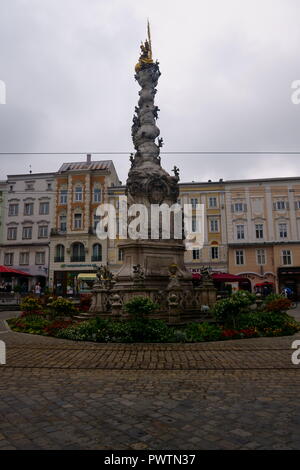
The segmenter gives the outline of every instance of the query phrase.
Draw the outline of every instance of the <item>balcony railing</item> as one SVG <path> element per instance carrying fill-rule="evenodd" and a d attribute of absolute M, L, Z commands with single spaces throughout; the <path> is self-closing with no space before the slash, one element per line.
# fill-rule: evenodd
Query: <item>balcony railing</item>
<path fill-rule="evenodd" d="M 71 262 L 85 262 L 85 256 L 71 256 L 70 259 Z"/>
<path fill-rule="evenodd" d="M 64 257 L 62 256 L 58 256 L 54 257 L 54 262 L 64 262 Z"/>
<path fill-rule="evenodd" d="M 98 256 L 93 256 L 91 257 L 91 261 L 97 262 L 95 261 L 99 262 L 102 261 L 102 256 L 100 255 Z"/>

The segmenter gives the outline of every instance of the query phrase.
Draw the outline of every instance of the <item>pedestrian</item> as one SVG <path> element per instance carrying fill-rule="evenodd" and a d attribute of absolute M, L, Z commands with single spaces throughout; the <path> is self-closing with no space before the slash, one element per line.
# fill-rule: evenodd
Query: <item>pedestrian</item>
<path fill-rule="evenodd" d="M 37 282 L 35 286 L 35 294 L 39 297 L 41 293 L 41 287 L 39 282 Z"/>

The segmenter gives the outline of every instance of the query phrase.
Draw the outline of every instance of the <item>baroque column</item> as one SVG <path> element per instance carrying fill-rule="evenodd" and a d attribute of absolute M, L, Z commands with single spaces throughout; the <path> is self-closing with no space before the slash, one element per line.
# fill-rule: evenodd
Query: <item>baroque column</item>
<path fill-rule="evenodd" d="M 151 206 L 165 204 L 169 207 L 177 202 L 179 191 L 179 173 L 178 168 L 174 167 L 174 176 L 169 175 L 161 166 L 160 150 L 163 141 L 159 137 L 160 131 L 156 123 L 158 116 L 159 108 L 155 105 L 154 100 L 157 91 L 156 87 L 160 76 L 159 63 L 153 61 L 149 22 L 148 25 L 148 39 L 140 45 L 141 51 L 139 60 L 135 67 L 135 78 L 140 86 L 138 105 L 135 109 L 131 131 L 135 153 L 130 156 L 131 166 L 126 184 L 126 191 L 129 207 L 133 204 L 142 204 L 148 209 L 148 226 L 144 234 L 148 232 L 148 237 L 142 236 L 137 240 L 128 239 L 119 243 L 119 248 L 123 248 L 124 258 L 124 263 L 117 276 L 116 288 L 134 285 L 134 266 L 138 265 L 143 274 L 145 288 L 165 289 L 170 279 L 169 266 L 177 265 L 178 280 L 182 286 L 191 287 L 191 275 L 184 266 L 184 244 L 182 238 L 175 239 L 172 227 L 172 217 L 171 221 L 171 235 L 167 240 L 162 235 L 161 220 L 158 227 L 159 236 L 155 239 L 151 238 L 150 224 L 151 220 Z"/>

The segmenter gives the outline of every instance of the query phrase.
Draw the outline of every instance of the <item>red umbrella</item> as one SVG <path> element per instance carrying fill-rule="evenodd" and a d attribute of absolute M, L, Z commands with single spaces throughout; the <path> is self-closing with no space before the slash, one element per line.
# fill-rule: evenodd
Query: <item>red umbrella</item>
<path fill-rule="evenodd" d="M 242 282 L 249 281 L 247 280 L 249 279 L 238 276 L 227 273 L 213 273 L 212 276 L 213 280 L 227 282 Z M 193 279 L 201 279 L 202 277 L 202 275 L 198 273 L 192 273 Z"/>
<path fill-rule="evenodd" d="M 31 276 L 32 275 L 25 272 L 18 270 L 13 269 L 2 265 L 0 265 L 0 273 L 4 273 L 16 275 L 29 276 Z"/>
<path fill-rule="evenodd" d="M 214 280 L 217 280 L 225 282 L 243 282 L 248 281 L 248 279 L 235 275 L 234 275 L 227 273 L 214 273 L 212 276 Z"/>

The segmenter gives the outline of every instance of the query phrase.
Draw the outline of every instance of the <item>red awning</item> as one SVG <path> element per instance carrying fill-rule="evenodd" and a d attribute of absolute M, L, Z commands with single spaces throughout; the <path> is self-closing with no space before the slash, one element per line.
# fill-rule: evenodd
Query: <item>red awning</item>
<path fill-rule="evenodd" d="M 12 269 L 8 267 L 1 265 L 0 266 L 0 274 L 8 274 L 17 275 L 26 276 L 30 276 L 32 275 L 25 272 L 18 270 Z"/>
<path fill-rule="evenodd" d="M 212 273 L 212 276 L 213 280 L 217 281 L 226 282 L 247 282 L 250 281 L 246 278 L 234 275 L 227 273 Z M 202 275 L 198 273 L 194 273 L 192 274 L 194 279 L 201 279 Z"/>
<path fill-rule="evenodd" d="M 275 283 L 266 281 L 264 282 L 255 284 L 255 287 L 272 286 L 273 286 L 273 284 Z"/>

